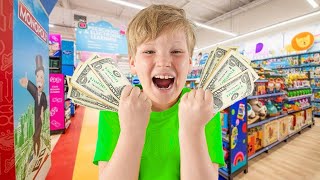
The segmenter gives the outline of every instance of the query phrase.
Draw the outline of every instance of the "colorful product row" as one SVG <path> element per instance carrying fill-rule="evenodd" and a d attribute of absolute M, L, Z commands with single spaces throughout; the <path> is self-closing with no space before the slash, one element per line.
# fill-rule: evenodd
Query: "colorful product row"
<path fill-rule="evenodd" d="M 294 97 L 304 95 L 312 94 L 312 90 L 309 88 L 310 89 L 306 89 L 296 90 L 288 91 L 287 95 L 289 96 L 287 97 Z"/>

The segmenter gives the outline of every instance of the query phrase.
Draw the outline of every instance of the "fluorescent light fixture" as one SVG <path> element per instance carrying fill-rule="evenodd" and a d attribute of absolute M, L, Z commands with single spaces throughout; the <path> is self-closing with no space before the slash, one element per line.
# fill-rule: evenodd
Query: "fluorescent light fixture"
<path fill-rule="evenodd" d="M 118 4 L 129 7 L 136 9 L 141 10 L 145 8 L 146 7 L 135 4 L 120 0 L 108 0 L 108 1 Z"/>
<path fill-rule="evenodd" d="M 49 28 L 50 26 L 51 28 L 55 26 L 53 24 L 49 24 Z"/>
<path fill-rule="evenodd" d="M 216 28 L 210 26 L 200 23 L 194 21 L 195 25 L 196 25 L 200 27 L 204 28 L 218 32 L 232 36 L 237 36 L 235 35 L 237 34 L 226 31 Z"/>
<path fill-rule="evenodd" d="M 320 5 L 316 2 L 315 1 L 315 0 L 307 0 L 308 3 L 314 8 L 320 7 L 318 6 Z"/>
<path fill-rule="evenodd" d="M 141 10 L 145 8 L 146 7 L 135 4 L 120 0 L 109 0 L 107 1 L 111 2 L 121 5 L 128 7 L 130 7 L 136 9 Z M 200 23 L 196 22 L 194 22 L 197 26 L 208 29 L 214 31 L 229 35 L 234 36 L 236 36 L 236 34 L 226 31 L 216 28 Z"/>
<path fill-rule="evenodd" d="M 196 52 L 198 51 L 202 51 L 206 49 L 212 48 L 218 45 L 224 44 L 242 38 L 246 37 L 263 32 L 279 27 L 292 23 L 300 21 L 314 16 L 320 15 L 320 11 L 316 11 L 316 12 L 311 13 L 298 17 L 281 22 L 270 26 L 247 33 L 237 36 L 233 38 L 222 41 L 199 49 L 195 50 Z"/>

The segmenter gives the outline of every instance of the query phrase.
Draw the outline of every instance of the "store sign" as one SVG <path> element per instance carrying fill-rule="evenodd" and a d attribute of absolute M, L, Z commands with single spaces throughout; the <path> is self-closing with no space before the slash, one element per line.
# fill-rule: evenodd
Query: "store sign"
<path fill-rule="evenodd" d="M 101 52 L 105 53 L 118 54 L 126 54 L 128 53 L 127 46 L 127 42 L 126 38 L 125 33 L 122 32 L 121 29 L 113 27 L 110 23 L 104 21 L 100 21 L 95 23 L 93 22 L 88 23 L 86 29 L 82 29 L 78 28 L 76 34 L 77 43 L 76 45 L 77 51 Z"/>
<path fill-rule="evenodd" d="M 18 15 L 19 19 L 32 31 L 42 40 L 46 43 L 47 43 L 48 35 L 47 31 L 45 30 L 33 15 L 29 9 L 20 1 L 19 0 Z"/>
<path fill-rule="evenodd" d="M 50 83 L 49 82 L 50 94 L 50 129 L 51 131 L 64 129 L 65 124 L 64 115 L 64 75 L 62 74 L 50 74 L 50 79 L 49 77 Z"/>

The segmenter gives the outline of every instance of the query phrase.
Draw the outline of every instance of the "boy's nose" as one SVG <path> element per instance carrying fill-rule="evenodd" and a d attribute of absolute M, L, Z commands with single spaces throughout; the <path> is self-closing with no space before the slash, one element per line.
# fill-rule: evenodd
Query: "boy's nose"
<path fill-rule="evenodd" d="M 162 67 L 170 67 L 171 65 L 171 61 L 172 61 L 170 56 L 168 55 L 159 55 L 157 58 L 157 66 Z"/>

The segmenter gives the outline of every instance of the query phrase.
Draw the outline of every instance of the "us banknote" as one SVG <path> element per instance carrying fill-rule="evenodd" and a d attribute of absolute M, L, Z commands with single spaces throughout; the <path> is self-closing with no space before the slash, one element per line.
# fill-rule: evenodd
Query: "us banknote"
<path fill-rule="evenodd" d="M 74 102 L 75 103 L 84 106 L 99 110 L 106 110 L 113 111 L 117 111 L 117 108 L 112 107 L 108 105 L 105 105 L 105 103 L 101 102 L 91 98 L 91 97 L 83 93 L 72 86 L 70 86 L 68 92 L 68 98 L 72 99 Z"/>
<path fill-rule="evenodd" d="M 238 101 L 252 94 L 252 93 L 254 89 L 254 83 L 250 74 L 249 70 L 245 70 L 237 75 L 237 76 L 231 79 L 227 82 L 221 86 L 220 86 L 215 89 L 211 90 L 211 91 L 213 95 L 214 107 L 214 113 L 216 113 L 228 107 Z"/>
<path fill-rule="evenodd" d="M 111 58 L 101 58 L 93 60 L 89 63 L 89 64 L 98 79 L 109 91 L 110 94 L 114 96 L 116 99 L 120 100 L 121 93 L 125 85 L 129 85 L 131 84 L 127 78 L 119 69 Z"/>
<path fill-rule="evenodd" d="M 119 102 L 109 91 L 106 85 L 102 82 L 99 79 L 94 72 L 92 68 L 91 68 L 88 63 L 90 62 L 85 62 L 73 76 L 72 75 L 71 82 L 72 86 L 73 86 L 80 91 L 84 93 L 94 99 L 104 103 L 106 105 L 116 108 L 119 106 Z"/>
<path fill-rule="evenodd" d="M 213 90 L 220 86 L 224 84 L 228 81 L 242 72 L 248 70 L 249 74 L 253 82 L 254 80 L 254 76 L 252 75 L 251 74 L 256 74 L 255 72 L 247 62 L 235 51 L 229 51 L 222 59 L 216 67 L 213 72 L 208 79 L 209 79 L 202 88 L 207 89 Z"/>

